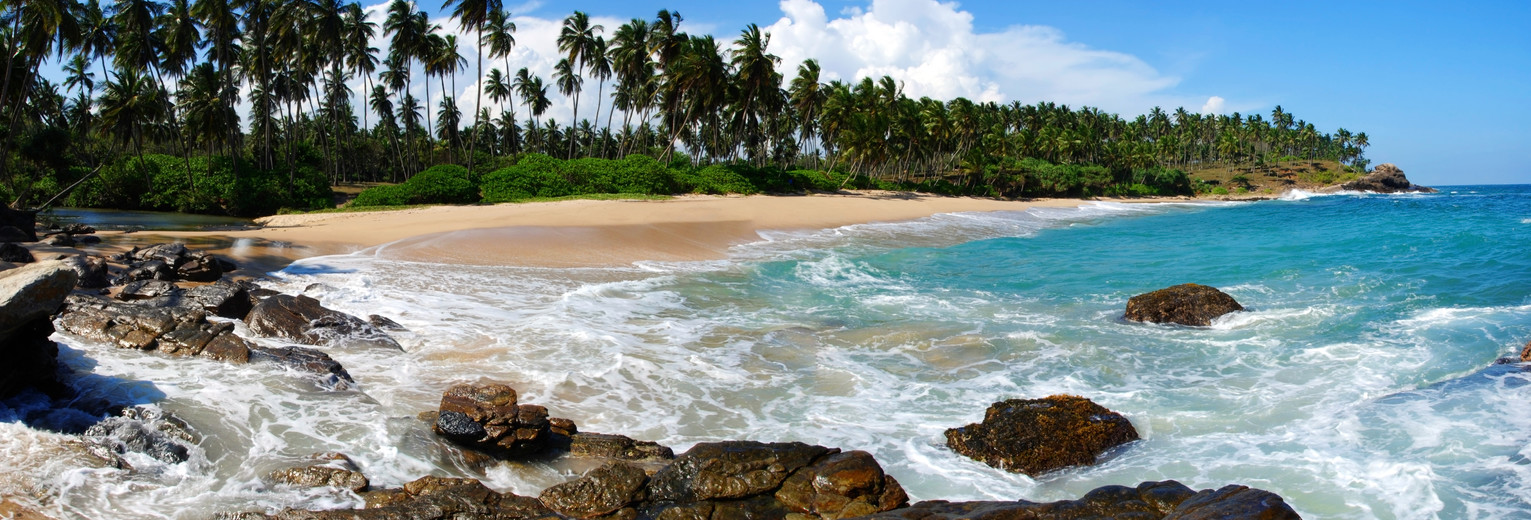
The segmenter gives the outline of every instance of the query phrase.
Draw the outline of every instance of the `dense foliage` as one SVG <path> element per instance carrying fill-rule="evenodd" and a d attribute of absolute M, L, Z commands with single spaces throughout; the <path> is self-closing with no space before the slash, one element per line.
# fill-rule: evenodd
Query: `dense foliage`
<path fill-rule="evenodd" d="M 330 0 L 113 0 L 32 0 L 0 4 L 0 45 L 7 57 L 0 92 L 0 190 L 16 205 L 36 205 L 85 176 L 69 204 L 247 214 L 329 205 L 321 185 L 349 181 L 405 182 L 367 192 L 358 204 L 493 201 L 560 194 L 788 191 L 872 186 L 1002 196 L 1185 193 L 1193 187 L 1179 170 L 1211 165 L 1256 165 L 1282 157 L 1334 160 L 1364 169 L 1367 135 L 1341 129 L 1326 135 L 1277 106 L 1269 116 L 1160 110 L 1129 119 L 1088 107 L 910 98 L 892 77 L 821 82 L 819 63 L 809 59 L 794 71 L 777 70 L 781 60 L 768 52 L 771 36 L 752 24 L 730 43 L 683 32 L 681 14 L 669 10 L 607 30 L 579 11 L 563 21 L 556 43 L 563 57 L 548 80 L 512 63 L 516 27 L 500 0 L 451 0 L 446 5 L 469 39 L 445 32 L 412 2 L 393 0 L 381 25 L 368 20 L 361 4 Z M 450 95 L 460 72 L 484 80 L 469 114 Z M 552 96 L 568 96 L 575 111 L 570 125 L 545 118 Z M 57 60 L 67 78 L 56 86 L 36 72 Z M 461 56 L 464 44 L 477 47 L 480 58 L 471 64 Z M 369 42 L 387 37 L 391 51 L 383 56 Z"/>

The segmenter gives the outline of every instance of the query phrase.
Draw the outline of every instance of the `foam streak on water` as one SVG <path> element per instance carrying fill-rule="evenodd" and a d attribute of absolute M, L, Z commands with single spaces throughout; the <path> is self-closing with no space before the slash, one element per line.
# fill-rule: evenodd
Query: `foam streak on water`
<path fill-rule="evenodd" d="M 1531 230 L 1510 215 L 1531 214 L 1531 190 L 1479 187 L 1452 195 L 1396 197 L 1347 194 L 1267 202 L 1202 205 L 1093 204 L 1077 209 L 946 215 L 905 223 L 867 224 L 814 232 L 764 232 L 759 242 L 736 247 L 732 261 L 571 270 L 408 263 L 355 255 L 308 259 L 281 273 L 276 289 L 310 294 L 341 311 L 389 316 L 411 330 L 398 336 L 407 353 L 343 347 L 331 352 L 360 383 L 353 391 L 327 393 L 299 374 L 113 350 L 64 336 L 67 363 L 93 371 L 81 384 L 117 400 L 149 402 L 182 415 L 208 438 L 189 464 L 147 476 L 53 464 L 31 485 L 51 489 L 66 512 L 133 510 L 149 517 L 197 518 L 230 507 L 334 507 L 359 503 L 349 492 L 290 490 L 261 483 L 259 476 L 317 451 L 345 450 L 378 485 L 394 485 L 428 473 L 471 475 L 413 416 L 435 406 L 444 387 L 458 381 L 501 380 L 586 431 L 621 433 L 685 448 L 697 442 L 722 439 L 791 440 L 871 451 L 916 499 L 1066 499 L 1103 485 L 1173 478 L 1199 488 L 1239 483 L 1276 491 L 1308 518 L 1493 518 L 1531 515 L 1531 415 L 1520 410 L 1531 393 L 1531 376 L 1517 365 L 1489 366 L 1531 336 L 1531 263 L 1515 245 L 1531 243 Z M 1033 479 L 996 470 L 945 450 L 943 430 L 978 420 L 991 401 L 1058 393 L 1080 394 L 1127 415 L 1145 438 L 1094 465 Z M 1128 296 L 1188 280 L 1221 287 L 1249 308 L 1202 328 L 1134 324 L 1118 319 Z M 573 474 L 570 467 L 535 464 L 497 467 L 485 479 L 492 487 L 530 495 Z M 60 441 L 34 432 L 0 443 L 0 462 L 39 463 L 16 454 Z"/>

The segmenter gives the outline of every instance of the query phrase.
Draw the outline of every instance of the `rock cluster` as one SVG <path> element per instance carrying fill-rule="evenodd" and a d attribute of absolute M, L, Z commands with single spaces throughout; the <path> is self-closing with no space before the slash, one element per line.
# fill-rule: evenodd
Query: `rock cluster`
<path fill-rule="evenodd" d="M 947 445 L 957 452 L 997 468 L 1036 476 L 1064 467 L 1094 464 L 1099 456 L 1112 448 L 1139 439 L 1136 430 L 1126 418 L 1085 398 L 1067 395 L 1055 395 L 1041 399 L 1013 399 L 995 403 L 988 408 L 982 422 L 946 430 Z"/>
<path fill-rule="evenodd" d="M 225 272 L 233 271 L 237 267 L 230 261 L 199 251 L 193 251 L 178 243 L 156 245 L 141 249 L 136 248 L 118 255 L 113 259 L 129 264 L 127 268 L 113 283 L 119 285 L 141 280 L 211 282 L 219 280 Z"/>
<path fill-rule="evenodd" d="M 1135 487 L 1107 486 L 1092 490 L 1080 499 L 1047 503 L 1023 501 L 950 502 L 944 501 L 925 501 L 906 508 L 865 517 L 878 520 L 951 520 L 980 518 L 987 519 L 1066 520 L 1092 518 L 1187 520 L 1241 519 L 1290 520 L 1301 518 L 1278 495 L 1261 490 L 1232 485 L 1216 490 L 1194 491 L 1179 482 L 1171 480 L 1160 482 L 1144 482 Z"/>
<path fill-rule="evenodd" d="M 461 384 L 453 386 L 444 394 L 433 425 L 434 432 L 455 443 L 496 457 L 514 459 L 525 458 L 567 448 L 571 442 L 569 437 L 577 432 L 575 424 L 567 419 L 549 418 L 547 408 L 538 405 L 517 403 L 517 391 L 503 384 Z"/>
<path fill-rule="evenodd" d="M 323 307 L 316 299 L 301 295 L 295 296 L 278 294 L 265 298 L 253 307 L 244 319 L 252 332 L 262 336 L 281 338 L 303 344 L 325 346 L 341 342 L 370 344 L 376 346 L 402 350 L 399 344 L 376 326 L 355 316 Z"/>
<path fill-rule="evenodd" d="M 50 316 L 58 310 L 76 283 L 78 275 L 64 262 L 48 261 L 0 272 L 0 361 L 0 397 L 7 397 L 31 386 L 49 394 L 62 395 L 63 389 L 56 379 L 57 363 L 57 346 L 48 338 L 54 331 Z"/>
<path fill-rule="evenodd" d="M 119 415 L 105 419 L 89 427 L 84 433 L 88 448 L 92 454 L 111 462 L 112 466 L 122 469 L 131 469 L 132 465 L 123 457 L 130 453 L 142 454 L 163 463 L 174 464 L 186 461 L 189 457 L 189 447 L 198 444 L 201 439 L 187 423 L 173 414 L 152 408 L 132 407 L 122 410 Z"/>
<path fill-rule="evenodd" d="M 1359 179 L 1341 185 L 1341 189 L 1357 191 L 1365 191 L 1379 193 L 1391 193 L 1410 192 L 1433 193 L 1438 191 L 1436 189 L 1412 184 L 1406 177 L 1401 169 L 1389 162 L 1375 167 L 1371 173 Z"/>
<path fill-rule="evenodd" d="M 348 456 L 338 453 L 322 453 L 313 455 L 311 464 L 275 471 L 267 475 L 266 480 L 273 483 L 309 488 L 318 487 L 331 487 L 350 490 L 357 493 L 366 491 L 370 485 L 369 480 L 362 474 L 360 469 Z"/>
<path fill-rule="evenodd" d="M 1192 326 L 1210 326 L 1213 319 L 1228 313 L 1242 310 L 1245 308 L 1230 296 L 1215 288 L 1191 283 L 1187 283 L 1131 297 L 1126 306 L 1125 318 L 1134 321 L 1160 323 L 1173 323 Z"/>

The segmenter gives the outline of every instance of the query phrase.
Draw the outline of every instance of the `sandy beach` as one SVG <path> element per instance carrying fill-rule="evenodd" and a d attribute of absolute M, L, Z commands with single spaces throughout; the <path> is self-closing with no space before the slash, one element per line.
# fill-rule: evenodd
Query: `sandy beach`
<path fill-rule="evenodd" d="M 825 229 L 860 223 L 912 220 L 947 212 L 1020 211 L 1035 207 L 1076 207 L 1087 202 L 1076 198 L 1018 201 L 887 192 L 860 192 L 798 196 L 685 196 L 663 200 L 577 200 L 479 206 L 439 206 L 392 211 L 282 215 L 260 218 L 261 228 L 241 231 L 141 233 L 141 238 L 167 237 L 227 252 L 238 258 L 292 259 L 320 255 L 367 251 L 394 259 L 480 265 L 516 265 L 550 267 L 586 267 L 624 265 L 637 261 L 693 261 L 725 258 L 731 246 L 757 240 L 759 230 Z"/>

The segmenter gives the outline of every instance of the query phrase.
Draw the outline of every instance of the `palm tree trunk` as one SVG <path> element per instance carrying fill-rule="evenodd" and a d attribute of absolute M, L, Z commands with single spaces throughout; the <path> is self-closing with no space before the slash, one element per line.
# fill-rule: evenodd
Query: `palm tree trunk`
<path fill-rule="evenodd" d="M 481 102 L 482 98 L 483 84 L 482 61 L 483 63 L 483 50 L 482 25 L 477 29 L 478 46 L 477 61 L 478 73 L 476 93 L 474 129 L 472 140 L 470 143 L 468 163 L 468 175 L 471 181 L 474 177 L 474 168 L 476 160 L 476 146 L 479 139 Z"/>

